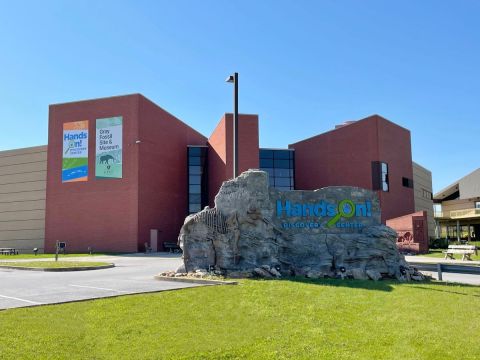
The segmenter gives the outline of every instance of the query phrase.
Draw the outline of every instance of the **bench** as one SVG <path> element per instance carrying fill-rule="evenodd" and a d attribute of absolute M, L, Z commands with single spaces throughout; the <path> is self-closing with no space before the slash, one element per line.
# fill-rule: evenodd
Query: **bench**
<path fill-rule="evenodd" d="M 14 255 L 18 254 L 18 251 L 14 248 L 0 248 L 0 254 L 7 255 Z"/>
<path fill-rule="evenodd" d="M 153 249 L 152 248 L 149 244 L 150 243 L 146 242 L 144 243 L 145 249 L 145 253 L 151 253 Z"/>
<path fill-rule="evenodd" d="M 451 258 L 449 259 L 455 260 L 454 254 L 462 254 L 462 261 L 467 260 L 472 260 L 471 257 L 472 254 L 478 254 L 476 246 L 472 245 L 449 245 L 447 250 L 443 252 L 445 253 L 445 259 Z"/>
<path fill-rule="evenodd" d="M 177 243 L 171 242 L 164 242 L 163 245 L 165 251 L 169 251 L 171 253 L 177 253 L 181 252 L 181 248 L 179 247 Z"/>

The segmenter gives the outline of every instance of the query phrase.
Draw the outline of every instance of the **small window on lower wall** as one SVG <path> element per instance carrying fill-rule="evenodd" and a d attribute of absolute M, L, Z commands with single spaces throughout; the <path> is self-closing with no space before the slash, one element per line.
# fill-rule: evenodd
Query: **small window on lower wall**
<path fill-rule="evenodd" d="M 422 189 L 422 195 L 425 199 L 432 200 L 433 200 L 433 197 L 431 191 L 424 189 Z"/>
<path fill-rule="evenodd" d="M 408 178 L 402 177 L 402 184 L 403 186 L 408 188 L 412 188 L 414 187 L 413 184 L 413 180 Z"/>

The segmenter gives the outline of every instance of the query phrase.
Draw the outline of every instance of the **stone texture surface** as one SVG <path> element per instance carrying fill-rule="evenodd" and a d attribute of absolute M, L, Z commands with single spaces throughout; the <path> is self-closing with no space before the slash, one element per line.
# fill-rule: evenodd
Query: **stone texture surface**
<path fill-rule="evenodd" d="M 183 251 L 184 267 L 178 270 L 183 272 L 208 271 L 221 271 L 227 275 L 231 274 L 236 277 L 253 275 L 269 278 L 283 276 L 334 277 L 378 280 L 383 277 L 397 278 L 402 281 L 418 278 L 418 273 L 408 265 L 396 246 L 396 231 L 381 224 L 379 203 L 375 193 L 369 190 L 352 187 L 334 187 L 311 191 L 297 191 L 281 192 L 268 186 L 268 174 L 258 170 L 248 170 L 235 179 L 224 182 L 215 199 L 215 208 L 206 208 L 200 212 L 187 217 L 179 235 L 179 244 Z M 323 202 L 327 204 L 338 203 L 345 199 L 350 199 L 356 204 L 368 204 L 368 216 L 339 216 L 335 224 L 328 227 L 328 222 L 335 216 L 319 216 Z M 307 216 L 292 211 L 287 215 L 285 208 L 286 201 L 290 202 L 290 211 L 295 204 L 319 204 L 319 214 L 313 214 L 313 207 L 307 210 Z M 352 214 L 347 204 L 345 214 Z"/>

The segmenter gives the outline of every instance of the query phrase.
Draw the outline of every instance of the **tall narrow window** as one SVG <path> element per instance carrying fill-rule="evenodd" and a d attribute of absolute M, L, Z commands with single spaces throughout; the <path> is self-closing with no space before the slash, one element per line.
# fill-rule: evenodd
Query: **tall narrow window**
<path fill-rule="evenodd" d="M 269 175 L 269 185 L 279 190 L 294 190 L 295 187 L 294 182 L 294 167 L 295 154 L 294 150 L 286 149 L 260 149 L 259 156 L 260 154 L 260 169 L 267 172 Z"/>
<path fill-rule="evenodd" d="M 389 190 L 389 181 L 388 168 L 388 164 L 383 162 L 381 164 L 381 173 L 382 189 L 383 191 L 388 192 Z"/>
<path fill-rule="evenodd" d="M 198 212 L 208 204 L 208 193 L 207 170 L 207 152 L 208 148 L 204 146 L 187 146 L 187 162 L 188 184 L 188 213 L 190 214 Z"/>
<path fill-rule="evenodd" d="M 389 179 L 388 164 L 384 162 L 374 161 L 372 163 L 372 190 L 381 190 L 387 192 L 389 191 Z"/>
<path fill-rule="evenodd" d="M 476 209 L 480 209 L 480 201 L 476 201 L 475 203 L 475 207 Z"/>

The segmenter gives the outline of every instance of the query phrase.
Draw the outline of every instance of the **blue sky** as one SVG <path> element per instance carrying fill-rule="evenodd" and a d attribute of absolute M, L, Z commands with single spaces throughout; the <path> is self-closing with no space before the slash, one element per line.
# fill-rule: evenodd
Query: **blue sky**
<path fill-rule="evenodd" d="M 338 123 L 379 114 L 411 130 L 413 159 L 432 171 L 435 191 L 480 166 L 479 134 L 480 92 L 480 1 L 305 1 L 209 1 L 28 1 L 16 2 L 0 0 L 0 150 L 47 143 L 48 104 L 131 93 L 141 93 L 206 135 L 210 134 L 223 113 L 232 110 L 232 88 L 223 81 L 233 70 L 240 73 L 240 112 L 260 114 L 261 147 L 280 147 L 331 129 Z"/>

